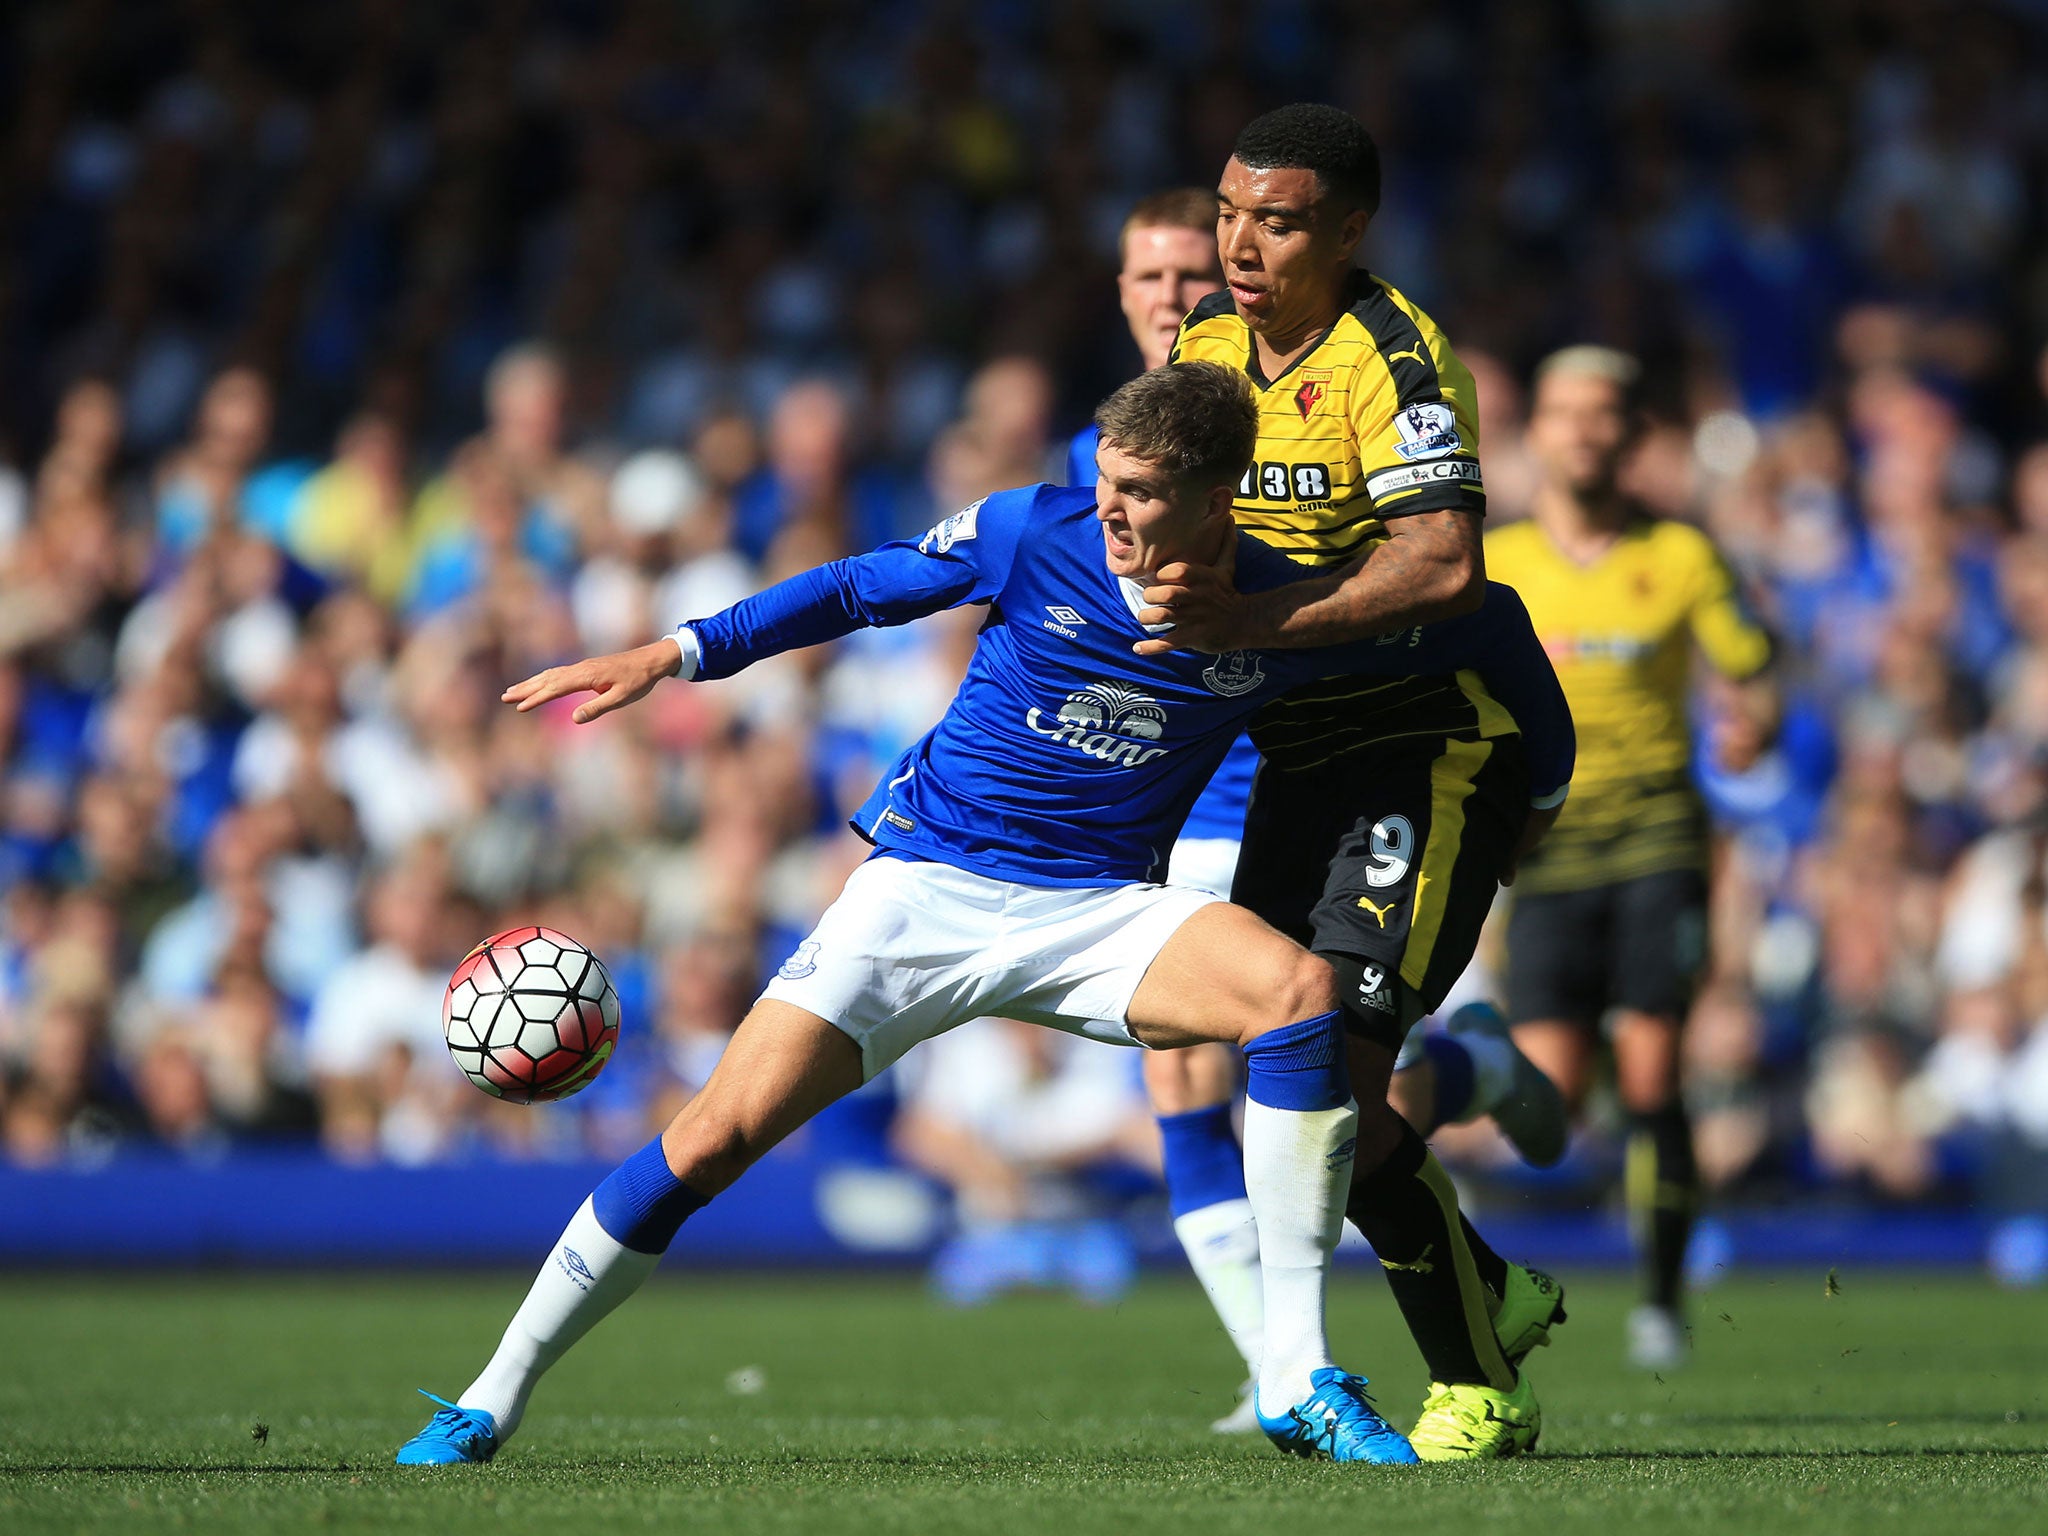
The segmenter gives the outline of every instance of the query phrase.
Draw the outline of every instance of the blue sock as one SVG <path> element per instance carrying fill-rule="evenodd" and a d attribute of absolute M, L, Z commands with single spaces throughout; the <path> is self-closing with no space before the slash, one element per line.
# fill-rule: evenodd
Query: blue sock
<path fill-rule="evenodd" d="M 1173 1217 L 1227 1201 L 1245 1199 L 1247 1194 L 1241 1150 L 1233 1128 L 1230 1104 L 1157 1118 L 1164 1149 L 1164 1175 Z"/>
<path fill-rule="evenodd" d="M 1317 1111 L 1341 1108 L 1351 1097 L 1346 1066 L 1341 1012 L 1336 1010 L 1265 1033 L 1243 1047 L 1248 1076 L 1247 1095 L 1257 1103 L 1282 1110 Z"/>
<path fill-rule="evenodd" d="M 1433 1116 L 1430 1125 L 1421 1134 L 1426 1138 L 1443 1125 L 1462 1119 L 1470 1109 L 1476 1086 L 1476 1067 L 1466 1047 L 1448 1034 L 1431 1032 L 1423 1037 L 1423 1049 L 1434 1069 L 1436 1085 Z"/>
<path fill-rule="evenodd" d="M 625 1247 L 644 1254 L 662 1254 L 670 1245 L 684 1220 L 709 1202 L 675 1176 L 668 1166 L 659 1136 L 628 1158 L 599 1184 L 592 1196 L 592 1211 L 602 1229 Z"/>

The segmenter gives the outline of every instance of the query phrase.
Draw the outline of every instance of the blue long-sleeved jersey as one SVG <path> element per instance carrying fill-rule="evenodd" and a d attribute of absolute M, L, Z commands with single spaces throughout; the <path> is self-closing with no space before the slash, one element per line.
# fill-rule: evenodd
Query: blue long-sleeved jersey
<path fill-rule="evenodd" d="M 946 520 L 916 542 L 898 542 L 803 573 L 717 615 L 682 625 L 686 675 L 720 679 L 763 657 L 831 640 L 862 626 L 898 624 L 963 603 L 988 603 L 991 608 L 963 683 L 940 723 L 902 757 L 855 816 L 856 830 L 883 849 L 1037 886 L 1091 886 L 1158 879 L 1190 808 L 1252 713 L 1303 682 L 1339 674 L 1406 676 L 1472 669 L 1510 712 L 1525 738 L 1533 798 L 1554 794 L 1569 782 L 1576 747 L 1568 707 L 1518 597 L 1494 583 L 1476 614 L 1323 649 L 1139 657 L 1141 586 L 1108 570 L 1092 491 L 1043 485 L 996 494 Z M 1240 534 L 1235 575 L 1240 591 L 1263 591 L 1307 575 L 1303 566 Z"/>

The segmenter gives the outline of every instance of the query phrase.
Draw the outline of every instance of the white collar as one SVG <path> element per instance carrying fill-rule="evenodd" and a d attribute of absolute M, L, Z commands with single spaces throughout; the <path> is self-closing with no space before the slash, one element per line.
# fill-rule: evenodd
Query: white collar
<path fill-rule="evenodd" d="M 1132 617 L 1137 619 L 1142 610 L 1150 606 L 1144 599 L 1145 585 L 1134 578 L 1118 575 L 1116 580 Z M 1166 633 L 1174 627 L 1170 624 L 1146 624 L 1140 621 L 1140 626 L 1147 634 L 1156 635 Z"/>

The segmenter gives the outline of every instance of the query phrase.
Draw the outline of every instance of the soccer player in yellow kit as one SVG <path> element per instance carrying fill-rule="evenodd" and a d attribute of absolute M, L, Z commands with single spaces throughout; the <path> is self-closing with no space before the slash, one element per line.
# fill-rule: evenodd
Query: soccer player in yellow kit
<path fill-rule="evenodd" d="M 1469 959 L 1495 890 L 1558 809 L 1532 803 L 1519 732 L 1510 714 L 1470 674 L 1298 689 L 1256 717 L 1250 733 L 1262 756 L 1231 898 L 1307 944 L 1337 970 L 1345 997 L 1351 1076 L 1362 1114 L 1349 1214 L 1374 1247 L 1433 1381 L 1411 1441 L 1427 1461 L 1510 1456 L 1536 1442 L 1541 1415 L 1519 1361 L 1564 1314 L 1556 1283 L 1498 1258 L 1459 1215 L 1456 1192 L 1418 1134 L 1384 1103 L 1396 1056 L 1411 1025 L 1434 1009 Z M 1372 637 L 1401 646 L 1416 626 L 1468 610 L 1485 584 L 1479 529 L 1484 510 L 1472 380 L 1433 321 L 1390 284 L 1352 265 L 1380 191 L 1377 149 L 1356 119 L 1327 105 L 1296 104 L 1259 117 L 1242 132 L 1221 178 L 1218 238 L 1227 289 L 1197 305 L 1182 326 L 1173 359 L 1214 361 L 1245 370 L 1261 405 L 1257 459 L 1233 505 L 1240 527 L 1320 571 L 1279 596 L 1237 594 L 1226 571 L 1179 565 L 1160 572 L 1144 621 L 1174 625 L 1171 635 L 1138 647 L 1215 652 L 1211 688 L 1233 688 L 1253 649 L 1311 646 Z"/>
<path fill-rule="evenodd" d="M 1531 519 L 1489 532 L 1484 549 L 1490 575 L 1520 591 L 1566 691 L 1578 731 L 1579 759 L 1571 798 L 1546 841 L 1523 861 L 1508 927 L 1507 1002 L 1518 1045 L 1551 1076 L 1574 1108 L 1584 1099 L 1602 1019 L 1610 1020 L 1616 1087 L 1631 1123 L 1625 1184 L 1644 1269 L 1645 1297 L 1629 1320 L 1629 1356 L 1644 1368 L 1669 1369 L 1688 1353 L 1679 1300 L 1684 1254 L 1698 1197 L 1691 1134 L 1680 1097 L 1680 1031 L 1705 954 L 1708 835 L 1706 813 L 1690 776 L 1689 683 L 1695 651 L 1722 676 L 1745 682 L 1743 705 L 1765 717 L 1775 711 L 1768 683 L 1771 639 L 1743 608 L 1734 575 L 1706 535 L 1689 524 L 1652 517 L 1618 490 L 1615 476 L 1631 438 L 1635 361 L 1610 349 L 1579 345 L 1554 354 L 1537 369 L 1527 441 L 1540 476 Z"/>
<path fill-rule="evenodd" d="M 1264 1321 L 1258 1235 L 1247 1198 L 1232 1113 L 1239 1072 L 1237 1056 L 1227 1048 L 1199 1045 L 1148 1055 L 1143 1064 L 1147 1093 L 1162 1135 L 1164 1170 L 1177 1238 L 1252 1379 L 1258 1375 Z M 1396 1103 L 1424 1102 L 1428 1118 L 1410 1118 L 1423 1126 L 1497 1112 L 1516 1146 L 1559 1155 L 1565 1138 L 1562 1105 L 1531 1064 L 1514 1054 L 1504 1021 L 1489 1005 L 1453 1016 L 1449 1031 L 1426 1042 L 1411 1037 L 1397 1064 L 1412 1087 Z M 1217 239 L 1218 197 L 1211 188 L 1181 188 L 1152 194 L 1135 205 L 1120 234 L 1119 298 L 1137 351 L 1147 371 L 1166 363 L 1184 316 L 1223 287 Z M 1259 753 L 1241 737 L 1195 805 L 1171 852 L 1166 882 L 1230 896 Z M 1091 424 L 1075 437 L 1069 460 L 1069 484 L 1094 484 L 1097 431 Z M 1211 1425 L 1219 1432 L 1255 1432 L 1259 1426 L 1249 1389 L 1235 1408 Z M 1347 435 L 1351 424 L 1334 415 L 1314 421 L 1325 434 Z M 1277 425 L 1282 436 L 1292 429 L 1295 412 L 1288 407 Z M 1543 1101 L 1529 1104 L 1523 1095 L 1532 1084 L 1541 1086 Z M 1449 1091 L 1436 1093 L 1439 1062 Z"/>

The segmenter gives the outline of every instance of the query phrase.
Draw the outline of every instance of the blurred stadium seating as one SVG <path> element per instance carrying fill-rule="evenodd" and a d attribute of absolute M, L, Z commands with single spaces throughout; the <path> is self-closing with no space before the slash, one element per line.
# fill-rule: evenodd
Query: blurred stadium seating
<path fill-rule="evenodd" d="M 2039 4 L 1868 0 L 1483 5 L 856 3 L 172 4 L 22 0 L 0 30 L 0 862 L 0 1169 L 88 1168 L 144 1148 L 197 1165 L 265 1147 L 357 1164 L 617 1156 L 691 1093 L 749 1000 L 862 853 L 840 818 L 944 704 L 973 635 L 972 614 L 857 639 L 584 728 L 500 710 L 497 690 L 540 665 L 637 640 L 808 564 L 910 532 L 989 489 L 1048 476 L 1059 438 L 1133 365 L 1110 280 L 1118 220 L 1142 192 L 1215 176 L 1237 126 L 1266 104 L 1312 96 L 1354 108 L 1380 137 L 1389 177 L 1369 256 L 1440 319 L 1478 375 L 1492 517 L 1521 511 L 1520 380 L 1551 346 L 1599 339 L 1645 359 L 1655 417 L 1630 476 L 1650 505 L 1713 530 L 1786 645 L 1792 710 L 1761 767 L 1707 787 L 1725 832 L 1712 977 L 1691 1034 L 1690 1088 L 1718 1201 L 2033 1211 L 2048 1206 L 2048 43 Z M 514 919 L 563 927 L 607 956 L 627 1009 L 623 1049 L 594 1090 L 544 1114 L 492 1105 L 454 1074 L 437 1041 L 439 980 L 471 942 Z M 887 1090 L 842 1117 L 856 1165 L 886 1161 Z"/>

